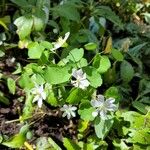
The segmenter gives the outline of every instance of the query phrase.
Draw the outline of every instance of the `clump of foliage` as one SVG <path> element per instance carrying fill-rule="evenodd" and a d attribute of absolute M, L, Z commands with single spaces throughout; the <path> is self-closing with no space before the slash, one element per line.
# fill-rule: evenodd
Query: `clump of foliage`
<path fill-rule="evenodd" d="M 0 118 L 1 122 L 1 126 L 15 123 L 18 132 L 10 136 L 1 131 L 0 140 L 1 145 L 11 148 L 16 148 L 44 150 L 49 149 L 59 150 L 63 149 L 72 150 L 77 150 L 81 149 L 85 150 L 108 149 L 115 149 L 126 150 L 133 149 L 135 150 L 150 149 L 150 82 L 149 71 L 150 45 L 150 13 L 148 12 L 150 5 L 149 1 L 119 0 L 112 1 L 108 0 L 104 1 L 65 0 L 60 1 L 38 0 L 14 0 L 6 1 L 2 0 L 0 3 L 1 10 L 0 23 L 0 75 L 1 82 L 0 87 L 0 107 L 4 110 L 14 105 L 16 112 L 14 119 Z M 53 130 L 47 130 L 46 134 L 37 135 L 36 131 L 37 127 L 41 131 L 43 126 L 49 129 L 51 129 L 53 124 L 60 134 L 56 136 Z M 36 124 L 39 122 L 39 128 Z"/>

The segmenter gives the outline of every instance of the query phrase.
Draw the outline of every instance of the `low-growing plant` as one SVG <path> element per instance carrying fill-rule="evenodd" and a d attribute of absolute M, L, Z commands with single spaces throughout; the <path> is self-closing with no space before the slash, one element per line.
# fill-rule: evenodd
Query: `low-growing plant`
<path fill-rule="evenodd" d="M 117 5 L 123 3 L 122 1 L 116 1 L 109 7 L 109 2 L 97 1 L 66 0 L 51 2 L 48 0 L 19 0 L 11 0 L 11 2 L 3 2 L 4 7 L 11 5 L 14 12 L 12 16 L 5 15 L 6 9 L 2 8 L 3 13 L 0 19 L 0 24 L 3 30 L 0 34 L 0 58 L 1 56 L 0 67 L 1 71 L 0 76 L 1 82 L 5 85 L 0 92 L 0 103 L 9 108 L 14 98 L 19 104 L 15 104 L 15 109 L 17 109 L 17 118 L 7 119 L 3 124 L 14 124 L 19 125 L 18 133 L 10 137 L 2 133 L 0 136 L 0 141 L 1 145 L 13 148 L 35 149 L 40 150 L 52 149 L 57 150 L 65 149 L 70 150 L 76 150 L 117 149 L 124 150 L 135 149 L 150 149 L 150 123 L 149 99 L 150 87 L 148 67 L 149 49 L 150 45 L 149 42 L 150 36 L 149 31 L 149 26 L 144 23 L 140 26 L 134 22 L 127 22 L 118 16 L 113 9 L 115 4 Z M 36 138 L 35 127 L 38 122 L 45 123 L 48 129 L 53 123 L 56 129 L 60 132 L 58 136 L 52 131 L 46 135 L 42 134 L 42 123 L 39 127 L 41 136 Z M 141 11 L 140 17 L 142 16 L 143 10 L 149 7 L 148 3 L 137 3 L 142 4 L 141 9 L 136 11 L 126 1 L 124 6 L 137 15 Z M 52 119 L 53 117 L 63 123 L 62 127 Z M 149 23 L 149 12 L 145 19 L 146 23 Z M 136 3 L 132 1 L 132 5 L 136 9 Z"/>

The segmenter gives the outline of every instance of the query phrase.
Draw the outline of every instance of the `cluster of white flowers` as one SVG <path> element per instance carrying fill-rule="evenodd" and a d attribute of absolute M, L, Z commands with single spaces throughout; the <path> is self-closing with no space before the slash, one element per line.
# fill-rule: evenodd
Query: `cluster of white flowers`
<path fill-rule="evenodd" d="M 93 117 L 95 117 L 99 115 L 100 115 L 101 119 L 107 119 L 107 113 L 108 111 L 113 112 L 117 110 L 117 107 L 115 103 L 114 105 L 115 99 L 113 98 L 109 98 L 105 100 L 104 96 L 102 95 L 97 95 L 96 99 L 92 100 L 91 99 L 91 104 L 95 109 L 96 110 L 92 113 Z M 33 102 L 33 103 L 36 102 L 38 103 L 38 107 L 41 108 L 42 106 L 43 100 L 46 100 L 46 92 L 44 90 L 43 85 L 36 85 L 35 88 L 31 89 L 31 93 L 34 95 Z M 66 104 L 59 110 L 63 111 L 63 115 L 61 116 L 66 117 L 69 119 L 72 117 L 75 117 L 76 115 L 75 111 L 77 110 L 77 107 L 70 105 L 66 105 Z"/>
<path fill-rule="evenodd" d="M 114 98 L 109 98 L 105 100 L 104 96 L 102 95 L 97 95 L 97 98 L 93 100 L 91 100 L 91 104 L 96 110 L 92 113 L 93 117 L 95 117 L 99 115 L 100 115 L 101 118 L 105 120 L 106 118 L 107 120 L 107 113 L 108 111 L 112 111 L 112 112 L 116 111 L 117 107 L 115 104 L 112 104 L 116 101 L 115 100 Z"/>
<path fill-rule="evenodd" d="M 95 99 L 93 100 L 91 100 L 91 104 L 95 109 L 96 110 L 92 113 L 93 117 L 95 117 L 99 115 L 103 119 L 107 119 L 107 113 L 108 111 L 112 112 L 116 111 L 117 107 L 115 103 L 114 105 L 115 99 L 113 98 L 109 98 L 105 100 L 104 96 L 102 95 L 97 95 Z M 72 77 L 76 78 L 74 79 L 76 80 L 71 80 L 71 84 L 75 87 L 79 88 L 83 90 L 85 90 L 90 84 L 91 83 L 87 80 L 87 76 L 86 73 L 84 73 L 82 69 L 73 69 L 72 72 Z M 46 100 L 46 94 L 45 89 L 47 89 L 47 84 L 45 84 L 45 88 L 43 87 L 43 83 L 42 85 L 35 85 L 35 86 L 32 90 L 31 88 L 31 92 L 34 96 L 33 101 L 33 103 L 36 102 L 38 103 L 38 107 L 41 108 L 42 106 L 43 100 Z M 65 104 L 60 110 L 63 112 L 62 117 L 67 117 L 69 120 L 71 117 L 75 117 L 76 115 L 75 111 L 77 110 L 77 107 L 71 105 L 67 105 Z M 70 34 L 70 32 L 67 32 L 65 35 L 64 39 L 61 37 L 59 38 L 57 42 L 53 43 L 55 45 L 53 45 L 54 47 L 50 50 L 55 50 L 63 46 L 63 45 L 66 41 L 68 38 Z"/>

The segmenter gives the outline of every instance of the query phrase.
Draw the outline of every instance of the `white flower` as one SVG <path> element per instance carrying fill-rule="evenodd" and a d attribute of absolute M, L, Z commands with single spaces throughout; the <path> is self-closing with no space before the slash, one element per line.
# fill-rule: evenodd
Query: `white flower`
<path fill-rule="evenodd" d="M 93 117 L 95 117 L 99 114 L 103 120 L 107 119 L 107 112 L 110 111 L 115 111 L 117 108 L 118 107 L 114 104 L 112 104 L 116 101 L 115 100 L 114 98 L 109 98 L 105 100 L 104 101 L 104 96 L 102 95 L 97 95 L 97 99 L 95 100 L 91 100 L 91 105 L 95 108 L 97 109 L 92 113 Z"/>
<path fill-rule="evenodd" d="M 46 98 L 46 93 L 43 88 L 43 85 L 40 86 L 36 85 L 36 87 L 31 90 L 31 92 L 34 96 L 33 101 L 33 103 L 37 101 L 38 103 L 38 107 L 41 108 L 42 106 L 43 100 L 47 99 Z"/>
<path fill-rule="evenodd" d="M 77 79 L 73 81 L 72 79 L 71 82 L 75 87 L 78 87 L 82 89 L 86 89 L 90 84 L 90 83 L 86 78 L 86 73 L 83 73 L 82 69 L 76 70 L 77 69 L 73 69 L 72 72 L 72 76 Z"/>
<path fill-rule="evenodd" d="M 61 116 L 65 117 L 66 115 L 69 120 L 71 117 L 75 117 L 76 115 L 74 111 L 78 108 L 77 107 L 70 105 L 65 105 L 67 104 L 63 105 L 63 107 L 59 110 L 64 111 L 63 115 Z"/>
<path fill-rule="evenodd" d="M 67 32 L 65 35 L 64 39 L 61 37 L 58 38 L 57 42 L 53 42 L 54 46 L 54 48 L 50 49 L 53 51 L 60 48 L 61 47 L 62 47 L 68 38 L 70 34 L 70 32 Z"/>

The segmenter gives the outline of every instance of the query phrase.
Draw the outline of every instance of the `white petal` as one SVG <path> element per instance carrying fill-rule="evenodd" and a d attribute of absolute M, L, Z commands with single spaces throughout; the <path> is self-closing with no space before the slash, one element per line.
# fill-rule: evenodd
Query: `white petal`
<path fill-rule="evenodd" d="M 98 115 L 98 111 L 94 111 L 93 113 L 92 111 L 92 116 L 95 117 Z"/>
<path fill-rule="evenodd" d="M 79 83 L 78 87 L 84 90 L 85 89 L 87 88 L 83 85 L 84 84 Z"/>
<path fill-rule="evenodd" d="M 105 120 L 106 118 L 107 120 L 107 111 L 105 110 L 101 110 L 100 113 L 101 118 Z"/>
<path fill-rule="evenodd" d="M 62 115 L 62 117 L 65 117 L 67 114 L 64 112 Z"/>
<path fill-rule="evenodd" d="M 89 81 L 85 79 L 86 80 L 81 80 L 80 83 L 83 87 L 87 87 L 91 84 L 90 83 Z"/>
<path fill-rule="evenodd" d="M 39 93 L 42 93 L 43 91 L 43 85 L 39 86 L 38 89 Z"/>
<path fill-rule="evenodd" d="M 73 117 L 77 116 L 76 115 L 75 112 L 71 111 L 72 118 Z"/>
<path fill-rule="evenodd" d="M 115 104 L 111 104 L 111 105 L 107 107 L 107 110 L 112 111 L 116 111 L 117 110 L 117 106 Z"/>
<path fill-rule="evenodd" d="M 41 97 L 38 101 L 38 107 L 41 108 L 42 106 L 42 104 L 43 102 Z"/>
<path fill-rule="evenodd" d="M 68 32 L 65 34 L 64 41 L 64 42 L 69 38 L 70 32 Z"/>
<path fill-rule="evenodd" d="M 72 76 L 76 78 L 77 78 L 77 71 L 74 67 L 72 70 Z"/>
<path fill-rule="evenodd" d="M 38 101 L 39 97 L 40 99 L 39 95 L 36 95 L 33 99 L 32 103 L 33 101 L 33 103 L 37 101 Z"/>
<path fill-rule="evenodd" d="M 68 106 L 65 104 L 64 103 L 63 107 L 65 110 L 68 109 Z"/>
<path fill-rule="evenodd" d="M 68 38 L 70 34 L 70 32 L 67 32 L 65 35 L 64 39 L 61 38 L 63 37 L 58 38 L 58 41 L 57 42 L 53 42 L 54 46 L 55 47 L 51 49 L 52 51 L 57 49 L 63 46 L 63 45 L 66 41 Z"/>
<path fill-rule="evenodd" d="M 101 107 L 99 106 L 103 105 L 103 103 L 97 100 L 91 100 L 91 104 L 94 108 Z"/>
<path fill-rule="evenodd" d="M 103 104 L 104 102 L 104 96 L 100 94 L 98 95 L 97 96 L 97 100 L 102 102 Z"/>
<path fill-rule="evenodd" d="M 76 109 L 78 108 L 74 106 L 70 108 L 72 111 L 78 110 Z"/>
<path fill-rule="evenodd" d="M 67 115 L 67 116 L 68 121 L 71 117 L 71 114 L 69 112 Z"/>
<path fill-rule="evenodd" d="M 86 73 L 84 73 L 82 79 L 86 79 Z"/>
<path fill-rule="evenodd" d="M 83 73 L 82 69 L 78 69 L 80 70 L 77 70 L 77 74 L 79 78 L 83 78 Z"/>
<path fill-rule="evenodd" d="M 113 98 L 110 98 L 106 99 L 106 103 L 107 102 L 111 104 L 115 102 L 115 99 Z"/>
<path fill-rule="evenodd" d="M 41 95 L 44 100 L 46 99 L 46 92 L 42 92 Z"/>
<path fill-rule="evenodd" d="M 115 111 L 117 108 L 118 107 L 114 104 L 112 103 L 116 101 L 115 100 L 114 98 L 110 98 L 105 101 L 105 105 L 107 108 L 107 110 L 111 111 Z"/>

